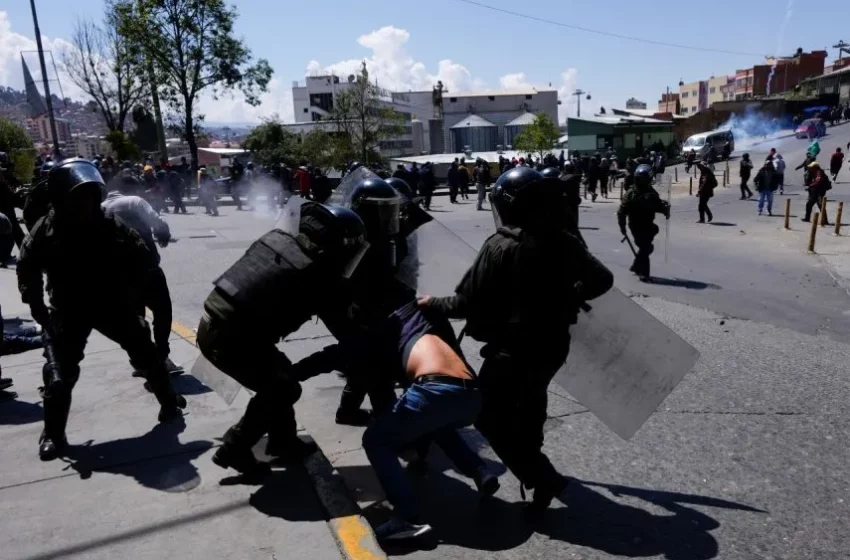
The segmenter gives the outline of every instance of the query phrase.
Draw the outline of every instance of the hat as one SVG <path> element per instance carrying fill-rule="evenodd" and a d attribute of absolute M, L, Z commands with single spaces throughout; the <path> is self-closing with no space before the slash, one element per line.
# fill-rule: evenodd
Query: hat
<path fill-rule="evenodd" d="M 144 172 L 153 171 L 153 167 L 150 165 L 145 165 L 143 169 Z"/>
<path fill-rule="evenodd" d="M 808 165 L 808 168 L 819 168 L 820 166 L 819 162 L 818 161 L 814 161 Z"/>

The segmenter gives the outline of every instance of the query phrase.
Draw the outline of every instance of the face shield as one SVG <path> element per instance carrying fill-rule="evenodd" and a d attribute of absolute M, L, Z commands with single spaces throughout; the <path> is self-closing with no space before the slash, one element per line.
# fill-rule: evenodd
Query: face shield
<path fill-rule="evenodd" d="M 343 271 L 342 273 L 345 278 L 351 278 L 370 246 L 365 237 L 361 236 L 356 238 L 349 238 L 344 240 L 343 255 Z"/>
<path fill-rule="evenodd" d="M 392 198 L 382 198 L 366 197 L 359 199 L 353 208 L 362 218 L 367 230 L 368 237 L 374 241 L 392 238 L 400 232 L 400 213 L 402 200 L 400 196 Z"/>

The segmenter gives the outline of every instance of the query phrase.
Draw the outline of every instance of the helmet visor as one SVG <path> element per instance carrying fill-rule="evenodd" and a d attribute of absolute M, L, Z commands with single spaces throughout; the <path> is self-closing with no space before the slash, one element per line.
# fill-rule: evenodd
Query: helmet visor
<path fill-rule="evenodd" d="M 363 220 L 370 237 L 389 237 L 397 235 L 400 230 L 400 217 L 401 197 L 398 196 L 394 198 L 363 198 L 358 202 L 356 210 Z"/>
<path fill-rule="evenodd" d="M 65 166 L 53 171 L 55 173 L 64 175 L 63 181 L 69 186 L 69 191 L 88 183 L 95 183 L 100 185 L 104 184 L 103 178 L 95 166 L 87 164 L 85 165 L 71 165 Z"/>

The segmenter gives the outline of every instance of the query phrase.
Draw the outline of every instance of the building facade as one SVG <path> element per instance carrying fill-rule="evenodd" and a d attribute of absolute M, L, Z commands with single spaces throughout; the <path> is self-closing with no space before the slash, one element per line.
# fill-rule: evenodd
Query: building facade
<path fill-rule="evenodd" d="M 660 144 L 665 148 L 674 142 L 674 123 L 648 118 L 614 116 L 610 117 L 569 118 L 567 124 L 570 154 L 589 155 L 611 149 L 622 159 L 642 154 L 647 149 L 655 149 Z"/>
<path fill-rule="evenodd" d="M 504 144 L 506 131 L 511 122 L 526 113 L 536 114 L 543 113 L 554 123 L 558 123 L 558 98 L 556 89 L 539 89 L 531 88 L 516 90 L 489 90 L 465 92 L 444 92 L 442 106 L 443 127 L 446 153 L 460 152 L 464 147 L 455 145 L 455 135 L 451 135 L 452 128 L 471 115 L 477 115 L 496 127 L 496 144 L 488 149 L 495 150 L 497 145 Z"/>
<path fill-rule="evenodd" d="M 672 115 L 677 115 L 681 113 L 680 97 L 680 93 L 671 93 L 667 92 L 662 94 L 658 104 L 657 113 L 668 113 Z"/>
<path fill-rule="evenodd" d="M 729 95 L 733 95 L 732 99 L 734 99 L 734 93 L 730 91 L 729 85 L 734 85 L 735 80 L 734 76 L 724 76 L 712 77 L 708 80 L 707 87 L 707 106 L 710 107 L 715 103 L 730 100 Z"/>
<path fill-rule="evenodd" d="M 758 65 L 749 68 L 736 70 L 735 79 L 735 101 L 774 94 L 779 94 L 792 90 L 800 83 L 808 78 L 823 75 L 827 51 L 815 51 L 808 53 L 803 52 L 800 48 L 795 55 L 788 57 L 766 57 L 766 64 Z"/>
<path fill-rule="evenodd" d="M 27 129 L 35 143 L 51 143 L 52 139 L 49 116 L 45 114 L 28 120 L 27 125 Z M 58 141 L 63 144 L 69 144 L 73 142 L 70 122 L 64 119 L 55 118 Z"/>
<path fill-rule="evenodd" d="M 647 103 L 638 100 L 632 97 L 626 101 L 626 106 L 625 104 L 626 109 L 636 109 L 640 110 L 647 109 Z"/>
<path fill-rule="evenodd" d="M 680 86 L 680 93 L 681 115 L 690 116 L 708 108 L 708 81 L 697 81 L 686 84 Z"/>

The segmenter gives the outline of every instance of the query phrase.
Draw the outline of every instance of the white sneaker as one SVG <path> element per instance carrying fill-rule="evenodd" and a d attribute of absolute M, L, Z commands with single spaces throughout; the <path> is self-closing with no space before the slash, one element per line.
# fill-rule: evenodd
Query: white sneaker
<path fill-rule="evenodd" d="M 381 525 L 374 531 L 378 540 L 402 540 L 420 537 L 432 531 L 432 526 L 425 524 L 414 524 L 397 518 L 393 518 Z"/>

